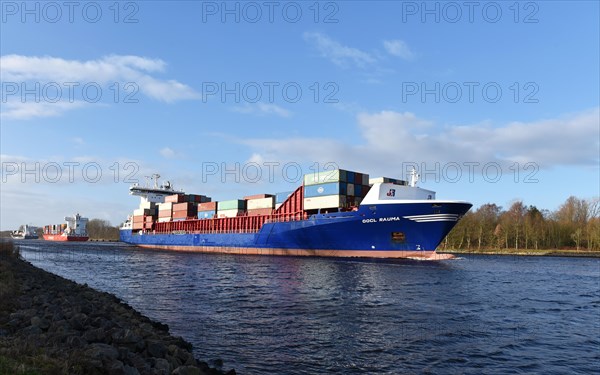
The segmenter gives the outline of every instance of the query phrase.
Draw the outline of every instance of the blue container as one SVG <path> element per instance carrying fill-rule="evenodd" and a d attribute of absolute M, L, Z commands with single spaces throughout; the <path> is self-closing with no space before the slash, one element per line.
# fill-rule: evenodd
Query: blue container
<path fill-rule="evenodd" d="M 294 192 L 290 191 L 289 192 L 285 192 L 277 193 L 276 196 L 276 204 L 282 203 Z"/>
<path fill-rule="evenodd" d="M 347 171 L 347 182 L 350 183 L 355 183 L 355 173 L 350 171 Z"/>
<path fill-rule="evenodd" d="M 358 184 L 354 186 L 354 195 L 358 197 L 362 196 L 362 192 L 363 186 Z"/>
<path fill-rule="evenodd" d="M 331 195 L 347 195 L 347 183 L 342 183 L 336 182 L 334 183 L 321 184 L 305 186 L 304 197 L 315 197 Z"/>
<path fill-rule="evenodd" d="M 207 219 L 212 218 L 215 216 L 216 212 L 214 210 L 210 210 L 208 211 L 199 211 L 198 214 L 198 219 Z"/>

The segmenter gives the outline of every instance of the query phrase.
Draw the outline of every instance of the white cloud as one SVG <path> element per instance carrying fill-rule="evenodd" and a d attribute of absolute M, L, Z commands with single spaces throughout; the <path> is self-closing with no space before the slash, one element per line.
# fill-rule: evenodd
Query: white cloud
<path fill-rule="evenodd" d="M 2 110 L 0 113 L 0 118 L 8 120 L 10 119 L 17 120 L 25 120 L 34 118 L 57 117 L 68 111 L 84 107 L 89 103 L 83 101 L 63 102 L 52 103 L 44 102 L 24 102 L 16 98 L 16 100 L 7 100 L 2 106 Z"/>
<path fill-rule="evenodd" d="M 322 56 L 328 59 L 337 65 L 344 67 L 350 65 L 354 65 L 361 68 L 377 63 L 377 59 L 370 54 L 359 49 L 343 45 L 323 34 L 314 32 L 306 32 L 304 35 L 304 39 L 312 43 L 320 52 Z"/>
<path fill-rule="evenodd" d="M 241 113 L 249 114 L 268 115 L 275 115 L 286 118 L 291 116 L 291 112 L 277 105 L 273 104 L 262 103 L 254 103 L 252 104 L 246 102 L 244 106 L 237 106 L 233 108 L 233 111 Z"/>
<path fill-rule="evenodd" d="M 341 161 L 354 168 L 372 169 L 373 164 L 380 169 L 394 170 L 400 162 L 428 163 L 463 162 L 497 162 L 504 166 L 517 162 L 521 163 L 532 162 L 542 167 L 578 165 L 598 165 L 600 112 L 597 108 L 553 119 L 546 119 L 527 123 L 515 122 L 493 126 L 488 123 L 445 127 L 407 112 L 384 111 L 373 113 L 364 112 L 357 115 L 358 131 L 361 139 L 357 144 L 349 145 L 332 138 L 247 139 L 238 141 L 250 146 L 255 153 L 268 154 L 280 160 L 334 162 Z"/>
<path fill-rule="evenodd" d="M 99 103 L 125 100 L 126 95 L 130 95 L 130 99 L 139 99 L 138 92 L 154 100 L 170 103 L 174 101 L 199 98 L 199 94 L 189 86 L 175 80 L 164 80 L 150 74 L 164 73 L 167 64 L 162 60 L 136 56 L 111 55 L 94 60 L 70 60 L 48 56 L 41 57 L 17 55 L 0 56 L 0 77 L 6 90 L 4 91 L 2 117 L 9 119 L 26 119 L 40 117 L 58 116 L 67 111 L 94 102 L 83 97 L 83 86 L 98 85 L 102 91 Z M 40 100 L 23 96 L 21 91 L 24 85 L 28 90 L 34 89 L 39 92 Z M 120 88 L 117 95 L 115 83 Z M 46 86 L 50 91 L 45 91 Z"/>
<path fill-rule="evenodd" d="M 406 42 L 399 40 L 390 40 L 383 42 L 384 47 L 389 54 L 399 57 L 405 60 L 411 60 L 415 58 L 415 54 L 410 49 Z"/>
<path fill-rule="evenodd" d="M 163 147 L 159 152 L 162 156 L 168 159 L 173 159 L 179 157 L 180 155 L 172 149 L 168 147 Z"/>

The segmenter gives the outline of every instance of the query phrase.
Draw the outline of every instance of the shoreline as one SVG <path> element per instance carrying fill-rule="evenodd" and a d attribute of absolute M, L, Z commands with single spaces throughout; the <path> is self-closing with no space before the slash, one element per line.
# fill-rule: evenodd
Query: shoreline
<path fill-rule="evenodd" d="M 551 249 L 542 249 L 534 250 L 536 249 L 506 250 L 491 249 L 473 250 L 463 250 L 453 249 L 451 250 L 437 250 L 436 253 L 443 254 L 451 254 L 462 255 L 466 254 L 475 255 L 490 255 L 513 256 L 538 256 L 561 257 L 577 257 L 596 258 L 600 258 L 600 251 L 569 250 Z"/>
<path fill-rule="evenodd" d="M 235 375 L 235 370 L 223 371 L 195 358 L 192 352 L 192 345 L 180 337 L 171 336 L 168 325 L 151 320 L 115 296 L 74 282 L 36 267 L 19 257 L 17 247 L 13 247 L 12 243 L 2 242 L 0 246 L 0 363 L 0 373 L 47 374 L 154 374 Z M 215 363 L 220 366 L 221 361 L 216 358 Z"/>

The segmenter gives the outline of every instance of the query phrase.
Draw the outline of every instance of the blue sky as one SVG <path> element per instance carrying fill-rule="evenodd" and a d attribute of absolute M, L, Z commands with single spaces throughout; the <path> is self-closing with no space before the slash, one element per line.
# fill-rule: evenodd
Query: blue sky
<path fill-rule="evenodd" d="M 218 200 L 259 193 L 292 190 L 301 183 L 298 175 L 333 165 L 378 176 L 401 177 L 415 165 L 424 177 L 421 186 L 437 191 L 439 198 L 469 200 L 477 206 L 491 201 L 507 208 L 516 198 L 540 208 L 555 209 L 570 195 L 588 199 L 599 195 L 600 113 L 599 2 L 414 2 L 408 1 L 236 2 L 178 1 L 57 3 L 1 1 L 1 147 L 2 169 L 0 229 L 7 230 L 24 223 L 39 225 L 59 222 L 73 211 L 119 224 L 139 202 L 127 194 L 130 183 L 155 172 L 185 191 L 209 195 Z"/>

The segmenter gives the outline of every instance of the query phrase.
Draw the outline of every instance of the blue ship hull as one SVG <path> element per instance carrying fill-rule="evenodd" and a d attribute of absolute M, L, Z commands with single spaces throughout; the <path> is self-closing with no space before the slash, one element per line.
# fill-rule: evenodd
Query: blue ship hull
<path fill-rule="evenodd" d="M 312 215 L 305 220 L 269 223 L 264 224 L 258 232 L 250 233 L 199 233 L 145 234 L 134 233 L 130 230 L 122 229 L 120 233 L 121 241 L 143 247 L 171 250 L 247 254 L 284 255 L 383 257 L 430 257 L 439 244 L 472 205 L 465 202 L 442 202 L 433 200 L 410 203 L 399 203 L 362 206 L 356 211 Z"/>

